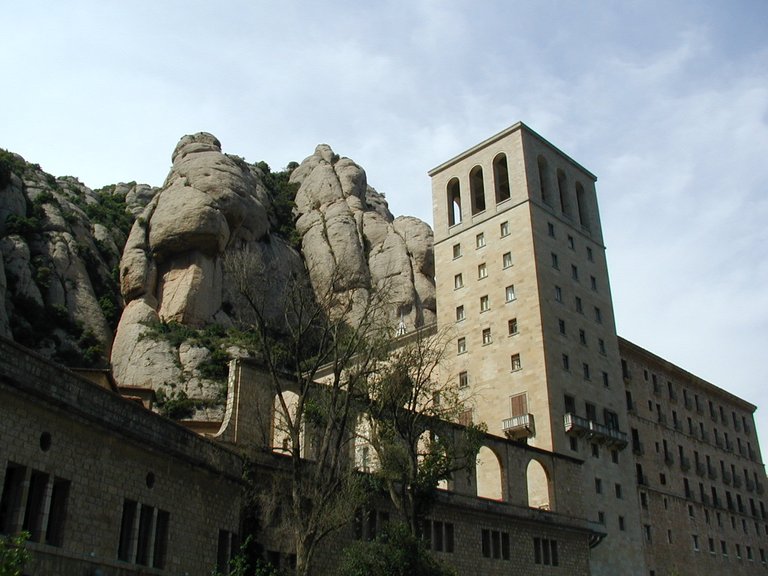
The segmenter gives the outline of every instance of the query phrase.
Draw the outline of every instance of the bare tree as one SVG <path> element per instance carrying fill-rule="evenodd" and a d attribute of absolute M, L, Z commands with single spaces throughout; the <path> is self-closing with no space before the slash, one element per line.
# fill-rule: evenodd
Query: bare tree
<path fill-rule="evenodd" d="M 275 400 L 275 413 L 282 438 L 279 448 L 289 459 L 287 481 L 278 476 L 264 499 L 270 503 L 265 509 L 279 510 L 277 523 L 292 540 L 296 555 L 296 574 L 302 576 L 309 573 L 318 544 L 329 534 L 350 522 L 356 509 L 364 503 L 365 495 L 360 475 L 355 473 L 350 458 L 357 414 L 355 399 L 365 387 L 380 354 L 384 336 L 382 329 L 385 314 L 382 299 L 368 290 L 337 292 L 334 287 L 341 283 L 332 278 L 325 290 L 315 293 L 304 276 L 284 273 L 285 268 L 265 269 L 258 255 L 245 250 L 230 253 L 225 260 L 226 276 L 247 306 L 247 327 L 258 334 L 258 356 L 267 373 Z M 265 296 L 265 286 L 281 285 L 282 301 L 276 302 Z M 322 372 L 322 386 L 316 381 Z M 283 313 L 275 315 L 276 306 Z"/>
<path fill-rule="evenodd" d="M 369 441 L 375 450 L 378 467 L 376 474 L 383 482 L 393 504 L 409 527 L 413 535 L 418 534 L 420 522 L 432 506 L 441 483 L 448 481 L 456 471 L 473 468 L 484 430 L 484 426 L 475 426 L 467 418 L 467 407 L 453 378 L 440 372 L 449 338 L 432 327 L 418 330 L 394 343 L 385 361 L 380 363 L 376 377 L 368 379 Z"/>

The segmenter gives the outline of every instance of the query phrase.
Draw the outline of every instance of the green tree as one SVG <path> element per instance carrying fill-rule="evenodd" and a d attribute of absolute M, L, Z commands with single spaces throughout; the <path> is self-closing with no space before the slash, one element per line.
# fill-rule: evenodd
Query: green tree
<path fill-rule="evenodd" d="M 23 532 L 16 536 L 0 538 L 0 576 L 22 576 L 24 568 L 29 559 L 29 553 L 26 548 L 25 545 L 29 537 L 29 533 Z"/>

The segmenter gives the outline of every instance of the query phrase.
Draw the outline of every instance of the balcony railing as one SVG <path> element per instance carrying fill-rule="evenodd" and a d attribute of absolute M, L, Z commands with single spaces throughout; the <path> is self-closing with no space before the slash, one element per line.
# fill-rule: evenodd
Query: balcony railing
<path fill-rule="evenodd" d="M 507 437 L 514 440 L 531 437 L 535 436 L 535 423 L 533 414 L 526 414 L 515 416 L 503 420 L 502 429 Z"/>
<path fill-rule="evenodd" d="M 564 415 L 564 426 L 565 432 L 587 437 L 592 440 L 621 448 L 624 448 L 627 444 L 627 434 L 618 430 L 596 422 L 592 420 L 578 416 L 572 413 L 568 413 Z"/>

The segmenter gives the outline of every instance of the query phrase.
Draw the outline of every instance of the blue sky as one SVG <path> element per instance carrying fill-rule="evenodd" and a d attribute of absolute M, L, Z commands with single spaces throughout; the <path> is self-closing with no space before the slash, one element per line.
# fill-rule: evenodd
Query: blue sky
<path fill-rule="evenodd" d="M 0 37 L 0 65 L 4 79 L 0 97 L 0 146 L 17 152 L 56 175 L 75 175 L 92 188 L 129 179 L 160 186 L 169 168 L 171 152 L 181 135 L 204 130 L 215 134 L 228 152 L 278 168 L 308 156 L 321 141 L 365 167 L 370 184 L 386 194 L 393 213 L 415 215 L 431 223 L 430 183 L 425 171 L 520 119 L 596 174 L 619 334 L 762 407 L 757 414 L 763 449 L 768 448 L 768 395 L 764 351 L 768 329 L 768 225 L 768 3 L 761 1 L 454 1 L 420 0 L 371 2 L 221 1 L 89 1 L 49 2 L 0 0 L 0 9 L 10 23 Z"/>

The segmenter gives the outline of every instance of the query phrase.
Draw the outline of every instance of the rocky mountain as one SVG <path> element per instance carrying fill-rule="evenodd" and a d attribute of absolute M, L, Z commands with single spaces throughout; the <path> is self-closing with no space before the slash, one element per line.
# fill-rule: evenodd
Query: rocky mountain
<path fill-rule="evenodd" d="M 233 354 L 248 354 L 248 335 L 239 331 L 249 309 L 236 289 L 225 262 L 231 252 L 247 253 L 253 266 L 263 271 L 264 312 L 275 319 L 281 318 L 289 281 L 303 280 L 319 294 L 332 291 L 361 303 L 371 292 L 382 298 L 393 327 L 402 321 L 408 329 L 435 321 L 434 270 L 431 228 L 413 217 L 393 217 L 383 196 L 368 185 L 364 170 L 348 158 L 340 157 L 324 144 L 300 164 L 274 174 L 265 163 L 249 164 L 239 157 L 223 153 L 219 141 L 209 133 L 184 136 L 173 151 L 171 170 L 161 188 L 125 183 L 93 191 L 72 177 L 54 178 L 14 154 L 3 152 L 0 156 L 0 294 L 0 333 L 70 365 L 100 366 L 109 358 L 118 385 L 154 389 L 161 409 L 173 417 L 213 420 L 221 417 L 226 360 Z"/>

